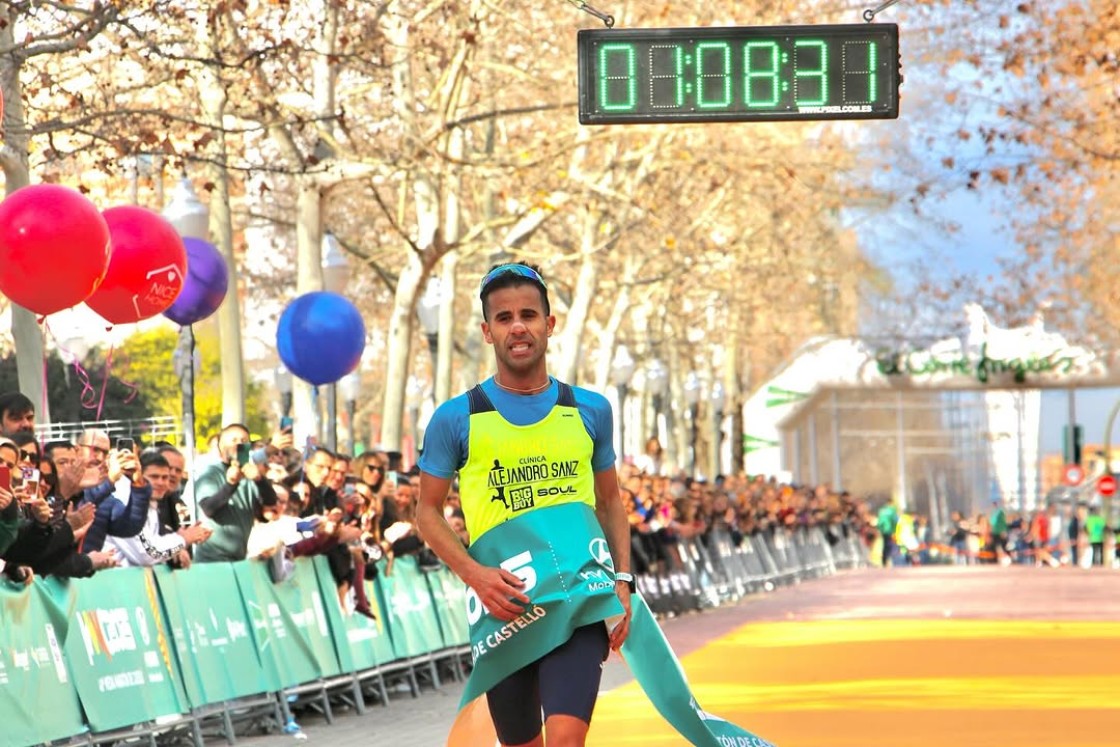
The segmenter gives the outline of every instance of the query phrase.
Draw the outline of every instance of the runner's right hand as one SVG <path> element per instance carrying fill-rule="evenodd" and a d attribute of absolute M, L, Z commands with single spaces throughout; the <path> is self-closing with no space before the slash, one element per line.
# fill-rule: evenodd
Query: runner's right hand
<path fill-rule="evenodd" d="M 477 576 L 469 584 L 478 595 L 482 603 L 493 616 L 505 622 L 511 621 L 523 613 L 530 602 L 529 598 L 519 590 L 525 585 L 518 577 L 508 571 L 498 568 L 482 567 Z"/>

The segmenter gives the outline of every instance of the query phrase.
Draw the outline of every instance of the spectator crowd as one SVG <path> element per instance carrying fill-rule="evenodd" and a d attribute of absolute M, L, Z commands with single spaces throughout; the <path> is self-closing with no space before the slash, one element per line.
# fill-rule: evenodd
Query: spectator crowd
<path fill-rule="evenodd" d="M 414 554 L 422 567 L 439 563 L 418 534 L 414 511 L 419 488 L 419 470 L 394 471 L 389 454 L 375 449 L 354 457 L 317 446 L 295 449 L 290 427 L 255 440 L 245 425 L 229 424 L 210 440 L 206 452 L 195 458 L 193 478 L 185 473 L 187 458 L 176 445 L 160 441 L 141 448 L 130 438 L 111 440 L 106 432 L 87 428 L 73 440 L 37 441 L 34 404 L 19 392 L 0 393 L 0 573 L 20 584 L 39 576 L 84 577 L 113 567 L 167 564 L 181 569 L 197 563 L 255 558 L 269 562 L 274 579 L 286 577 L 296 556 L 325 555 L 344 605 L 354 612 L 373 616 L 363 582 L 378 572 L 391 573 L 394 558 Z M 818 527 L 830 543 L 857 536 L 884 564 L 944 562 L 1028 562 L 1042 565 L 1077 564 L 1087 552 L 1093 564 L 1105 564 L 1105 522 L 1096 508 L 1055 506 L 1029 514 L 1008 513 L 1001 507 L 968 519 L 955 512 L 944 536 L 935 537 L 925 517 L 902 513 L 890 501 L 874 512 L 867 502 L 824 485 L 811 487 L 784 484 L 765 476 L 726 475 L 707 482 L 673 472 L 662 462 L 655 438 L 642 455 L 619 469 L 620 492 L 630 517 L 633 570 L 644 575 L 681 566 L 680 543 L 695 539 L 706 544 L 714 532 L 738 545 L 745 538 Z M 465 544 L 470 544 L 454 484 L 444 513 Z M 194 479 L 188 501 L 187 480 Z"/>
<path fill-rule="evenodd" d="M 388 454 L 373 450 L 355 458 L 315 446 L 303 451 L 293 448 L 291 429 L 283 429 L 266 439 L 252 440 L 249 428 L 236 423 L 223 428 L 195 461 L 193 492 L 188 506 L 186 457 L 176 445 L 160 441 L 141 449 L 131 438 L 112 439 L 102 430 L 86 429 L 73 440 L 38 441 L 35 435 L 35 404 L 19 392 L 0 393 L 0 571 L 11 581 L 27 584 L 37 576 L 86 577 L 109 568 L 163 564 L 185 569 L 194 563 L 260 558 L 268 561 L 277 580 L 290 571 L 295 556 L 321 554 L 327 557 L 342 600 L 354 611 L 372 616 L 363 581 L 380 568 L 390 574 L 394 557 L 415 553 L 422 564 L 436 562 L 417 534 L 413 513 L 420 475 L 390 471 Z M 467 540 L 455 492 L 447 505 L 447 516 Z"/>
<path fill-rule="evenodd" d="M 158 442 L 141 449 L 130 439 L 115 439 L 97 429 L 84 430 L 74 441 L 36 441 L 34 404 L 19 392 L 0 395 L 0 469 L 7 469 L 8 481 L 0 474 L 0 562 L 8 579 L 27 584 L 35 576 L 83 577 L 112 567 L 165 564 L 184 569 L 195 563 L 259 558 L 269 561 L 275 579 L 284 577 L 296 555 L 325 554 L 342 598 L 356 613 L 372 614 L 362 582 L 379 571 L 391 573 L 393 558 L 413 553 L 422 565 L 438 563 L 419 535 L 413 518 L 420 474 L 390 470 L 390 455 L 375 450 L 353 457 L 317 446 L 296 450 L 289 428 L 255 441 L 246 426 L 232 423 L 211 439 L 207 451 L 195 460 L 191 506 L 186 499 L 186 457 L 174 443 Z M 763 478 L 725 477 L 710 483 L 667 474 L 659 462 L 639 462 L 620 468 L 621 493 L 629 511 L 635 568 L 640 573 L 675 564 L 678 542 L 719 529 L 736 538 L 786 528 L 821 526 L 831 538 L 853 531 L 864 537 L 874 520 L 863 503 L 824 487 L 796 488 Z M 444 512 L 466 545 L 469 541 L 454 484 Z"/>
<path fill-rule="evenodd" d="M 1030 511 L 1008 510 L 1000 500 L 994 500 L 989 512 L 965 516 L 961 511 L 952 511 L 945 531 L 938 537 L 925 516 L 899 512 L 893 501 L 883 505 L 876 516 L 880 552 L 878 556 L 883 565 L 923 565 L 932 562 L 950 562 L 961 565 L 980 564 L 1022 564 L 1043 567 L 1071 566 L 1120 568 L 1120 521 L 1110 528 L 1100 506 L 1084 503 L 1055 503 Z M 1110 559 L 1107 542 L 1113 540 Z"/>

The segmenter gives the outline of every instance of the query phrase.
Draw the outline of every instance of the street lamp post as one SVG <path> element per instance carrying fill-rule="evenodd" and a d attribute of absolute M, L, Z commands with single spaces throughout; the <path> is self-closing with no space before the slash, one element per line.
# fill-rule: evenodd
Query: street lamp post
<path fill-rule="evenodd" d="M 346 410 L 349 436 L 349 454 L 356 457 L 356 425 L 355 420 L 357 400 L 360 394 L 361 382 L 360 373 L 356 370 L 340 379 L 340 386 Z"/>
<path fill-rule="evenodd" d="M 635 363 L 626 346 L 621 344 L 616 349 L 611 371 L 612 381 L 617 390 L 619 409 L 618 417 L 620 446 L 619 461 L 624 464 L 626 457 L 626 404 L 630 382 L 635 370 Z"/>
<path fill-rule="evenodd" d="M 690 474 L 694 477 L 696 476 L 697 458 L 698 425 L 699 405 L 701 390 L 701 382 L 698 374 L 694 371 L 689 371 L 684 384 L 684 394 L 690 417 Z"/>
<path fill-rule="evenodd" d="M 646 373 L 646 380 L 651 396 L 654 415 L 654 426 L 652 430 L 652 436 L 661 440 L 660 422 L 664 401 L 664 397 L 667 392 L 669 384 L 669 378 L 667 369 L 660 359 L 653 358 L 648 365 Z"/>
<path fill-rule="evenodd" d="M 187 474 L 193 474 L 195 447 L 195 419 L 194 396 L 195 370 L 194 362 L 196 349 L 192 325 L 183 325 L 180 329 L 177 353 L 179 360 L 177 372 L 180 384 L 183 437 Z M 209 210 L 199 199 L 185 172 L 173 190 L 171 199 L 162 212 L 181 237 L 207 240 L 209 236 Z M 193 480 L 188 480 L 186 489 L 190 492 L 190 496 L 182 496 L 188 505 L 192 505 L 196 517 L 200 514 L 193 491 Z"/>
<path fill-rule="evenodd" d="M 413 445 L 411 462 L 413 465 L 417 462 L 420 449 L 419 438 L 419 412 L 425 389 L 423 381 L 414 375 L 410 375 L 406 384 L 406 403 L 409 413 L 411 436 Z"/>
<path fill-rule="evenodd" d="M 276 386 L 280 396 L 281 417 L 290 417 L 293 404 L 293 390 L 294 384 L 291 372 L 284 365 L 279 365 L 275 370 L 274 374 Z"/>
<path fill-rule="evenodd" d="M 712 454 L 710 460 L 710 469 L 711 477 L 713 481 L 717 475 L 721 474 L 723 432 L 722 427 L 726 402 L 726 396 L 722 383 L 718 380 L 713 383 L 710 398 L 713 414 L 714 426 Z"/>
<path fill-rule="evenodd" d="M 349 262 L 338 241 L 332 233 L 325 231 L 321 244 L 323 286 L 326 291 L 342 295 L 345 291 L 349 281 L 350 273 Z M 337 450 L 337 383 L 333 382 L 327 388 L 327 420 L 326 447 L 332 451 Z"/>
<path fill-rule="evenodd" d="M 417 302 L 417 314 L 426 337 L 430 355 L 432 374 L 435 378 L 437 368 L 439 329 L 439 318 L 442 301 L 441 280 L 437 277 L 432 277 L 428 281 L 423 293 Z"/>

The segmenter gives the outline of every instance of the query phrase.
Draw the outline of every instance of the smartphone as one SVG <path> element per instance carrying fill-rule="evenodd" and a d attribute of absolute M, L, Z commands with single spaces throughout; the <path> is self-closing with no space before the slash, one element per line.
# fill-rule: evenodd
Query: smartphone
<path fill-rule="evenodd" d="M 280 421 L 280 431 L 289 431 L 292 429 L 294 422 L 292 417 L 288 416 L 283 416 Z"/>
<path fill-rule="evenodd" d="M 12 473 L 10 468 L 5 465 L 0 465 L 0 485 L 6 489 L 11 489 L 12 485 Z"/>
<path fill-rule="evenodd" d="M 244 467 L 250 460 L 250 444 L 247 443 L 237 444 L 236 457 L 238 464 Z"/>
<path fill-rule="evenodd" d="M 127 437 L 116 438 L 115 447 L 117 451 L 127 451 L 131 452 L 135 450 L 135 443 L 134 439 Z"/>
<path fill-rule="evenodd" d="M 40 478 L 40 471 L 32 467 L 20 467 L 22 483 L 27 493 L 32 497 L 38 497 Z"/>

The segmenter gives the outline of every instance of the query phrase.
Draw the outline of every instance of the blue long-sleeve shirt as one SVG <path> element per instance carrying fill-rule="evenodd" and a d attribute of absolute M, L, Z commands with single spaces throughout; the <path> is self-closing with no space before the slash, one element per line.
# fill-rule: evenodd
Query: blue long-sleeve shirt
<path fill-rule="evenodd" d="M 129 501 L 125 504 L 113 496 L 115 486 L 106 479 L 96 487 L 88 489 L 81 503 L 90 502 L 96 506 L 94 521 L 87 532 L 82 545 L 82 552 L 87 553 L 102 550 L 107 534 L 124 538 L 137 536 L 144 527 L 149 507 L 151 492 L 151 486 L 147 484 L 141 487 L 131 486 Z"/>

